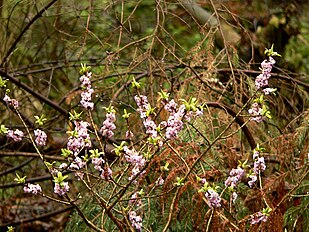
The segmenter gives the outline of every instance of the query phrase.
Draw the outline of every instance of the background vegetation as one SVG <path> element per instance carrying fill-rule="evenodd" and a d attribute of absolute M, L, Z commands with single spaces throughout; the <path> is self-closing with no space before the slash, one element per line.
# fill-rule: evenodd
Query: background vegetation
<path fill-rule="evenodd" d="M 143 231 L 163 231 L 170 217 L 169 231 L 302 231 L 309 231 L 308 191 L 309 115 L 308 109 L 309 67 L 308 5 L 306 1 L 249 0 L 245 1 L 125 0 L 65 0 L 0 0 L 0 75 L 6 79 L 10 94 L 20 102 L 20 111 L 29 129 L 35 129 L 34 116 L 44 114 L 48 119 L 43 128 L 48 134 L 48 144 L 43 150 L 46 159 L 59 165 L 63 160 L 60 149 L 66 146 L 67 132 L 73 126 L 68 119 L 68 113 L 78 109 L 80 99 L 79 72 L 81 62 L 91 66 L 95 108 L 92 119 L 100 128 L 107 112 L 103 108 L 112 104 L 117 112 L 116 130 L 113 140 L 106 141 L 106 156 L 110 162 L 118 162 L 112 174 L 117 179 L 123 170 L 123 160 L 118 160 L 112 150 L 114 145 L 126 140 L 125 133 L 128 128 L 136 135 L 132 142 L 140 149 L 145 141 L 145 133 L 133 99 L 138 91 L 130 86 L 133 76 L 141 85 L 140 94 L 147 95 L 151 105 L 160 109 L 157 93 L 163 90 L 170 93 L 170 97 L 178 101 L 192 96 L 207 106 L 203 116 L 189 123 L 172 145 L 156 153 L 146 170 L 147 175 L 140 183 L 130 187 L 119 201 L 125 202 L 146 183 L 145 196 L 142 200 Z M 29 140 L 15 143 L 0 134 L 0 227 L 4 232 L 9 225 L 15 226 L 17 231 L 91 231 L 86 223 L 71 206 L 64 206 L 52 200 L 23 193 L 22 188 L 14 183 L 15 173 L 19 173 L 31 182 L 40 183 L 45 192 L 52 195 L 51 179 Z M 215 214 L 206 204 L 194 175 L 190 176 L 179 191 L 175 186 L 176 178 L 186 174 L 186 165 L 192 165 L 199 155 L 205 153 L 193 173 L 222 188 L 231 168 L 236 168 L 238 161 L 252 160 L 252 151 L 257 144 L 265 148 L 267 170 L 263 175 L 263 189 L 256 188 L 250 189 L 245 179 L 239 186 L 239 198 L 230 210 L 223 209 Z M 264 123 L 248 122 L 244 127 L 243 122 L 248 120 L 248 101 L 253 95 L 254 80 L 259 73 L 260 64 L 265 58 L 264 50 L 272 45 L 281 55 L 273 70 L 270 86 L 278 89 L 276 96 L 266 97 L 273 118 Z M 107 217 L 103 217 L 101 206 L 72 175 L 70 185 L 73 193 L 79 193 L 83 196 L 77 203 L 86 218 L 105 231 L 117 231 L 116 225 Z M 4 90 L 0 91 L 0 123 L 10 128 L 25 129 L 14 110 L 10 110 L 3 100 Z M 247 217 L 265 207 L 261 197 L 262 192 L 276 209 L 267 223 L 250 226 Z M 96 182 L 95 190 L 105 199 L 113 189 L 109 182 Z M 165 180 L 163 186 L 155 187 L 154 183 L 161 174 Z M 121 117 L 124 108 L 132 114 L 128 122 Z M 227 128 L 226 132 L 212 146 L 208 144 Z M 168 118 L 163 112 L 158 111 L 158 121 Z M 230 124 L 237 112 L 242 121 Z M 229 207 L 229 195 L 224 196 L 224 207 Z M 166 163 L 170 164 L 168 173 L 161 170 Z M 115 210 L 122 210 L 119 204 Z"/>

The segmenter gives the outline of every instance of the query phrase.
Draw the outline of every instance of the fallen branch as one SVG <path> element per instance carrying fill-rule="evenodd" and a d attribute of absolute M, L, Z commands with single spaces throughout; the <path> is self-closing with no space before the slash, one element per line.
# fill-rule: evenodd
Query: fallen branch
<path fill-rule="evenodd" d="M 6 227 L 10 226 L 14 226 L 23 224 L 35 221 L 40 220 L 54 216 L 67 211 L 74 209 L 74 206 L 71 205 L 71 206 L 64 207 L 60 209 L 58 209 L 49 213 L 44 214 L 36 217 L 27 218 L 18 220 L 11 222 L 3 224 L 0 225 L 0 230 L 7 229 Z"/>

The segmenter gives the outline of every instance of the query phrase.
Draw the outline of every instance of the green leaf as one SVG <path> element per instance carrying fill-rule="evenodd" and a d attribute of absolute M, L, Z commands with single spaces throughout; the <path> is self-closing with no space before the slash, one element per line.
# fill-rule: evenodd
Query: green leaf
<path fill-rule="evenodd" d="M 138 89 L 142 88 L 141 87 L 141 84 L 135 80 L 134 76 L 133 79 L 131 83 L 132 87 Z"/>
<path fill-rule="evenodd" d="M 50 168 L 52 168 L 56 162 L 54 161 L 51 163 L 50 163 L 46 161 L 43 162 Z"/>
<path fill-rule="evenodd" d="M 159 93 L 158 91 L 159 97 L 158 101 L 163 100 L 168 100 L 168 98 L 170 94 L 171 93 L 164 92 L 166 91 L 161 90 Z"/>
<path fill-rule="evenodd" d="M 130 117 L 131 113 L 127 113 L 127 111 L 128 110 L 124 109 L 124 115 L 123 113 L 122 118 L 127 119 Z"/>
<path fill-rule="evenodd" d="M 102 155 L 104 155 L 104 152 L 99 152 L 98 149 L 96 149 L 88 151 L 91 153 L 90 157 L 93 158 L 97 158 L 101 156 Z"/>
<path fill-rule="evenodd" d="M 19 184 L 24 184 L 26 179 L 26 176 L 25 176 L 21 178 L 18 174 L 17 172 L 16 174 L 16 178 L 13 180 L 15 181 Z"/>
<path fill-rule="evenodd" d="M 122 141 L 120 145 L 113 144 L 115 147 L 113 150 L 117 156 L 121 156 L 120 155 L 123 150 L 124 144 L 125 146 L 125 141 Z"/>
<path fill-rule="evenodd" d="M 7 232 L 14 232 L 15 228 L 12 226 L 7 226 Z"/>
<path fill-rule="evenodd" d="M 41 126 L 43 125 L 46 120 L 47 122 L 47 120 L 44 116 L 44 115 L 43 113 L 39 118 L 39 116 L 35 116 L 33 117 L 37 120 L 34 122 Z"/>
<path fill-rule="evenodd" d="M 0 88 L 5 88 L 6 86 L 6 82 L 8 81 L 4 80 L 0 75 Z"/>
<path fill-rule="evenodd" d="M 174 184 L 177 186 L 183 186 L 184 185 L 183 181 L 184 183 L 184 179 L 182 178 L 177 177 L 176 180 L 178 181 Z"/>
<path fill-rule="evenodd" d="M 109 113 L 114 113 L 115 115 L 116 111 L 113 106 L 108 106 L 110 107 L 103 107 L 103 109 L 104 109 Z"/>
<path fill-rule="evenodd" d="M 74 110 L 73 109 L 73 113 L 69 112 L 69 120 L 72 121 L 79 120 L 80 119 L 83 112 L 79 113 L 78 113 Z"/>
<path fill-rule="evenodd" d="M 72 151 L 65 148 L 62 148 L 61 151 L 61 156 L 64 156 L 62 157 L 67 158 L 69 155 L 70 157 L 70 154 L 74 153 Z"/>
<path fill-rule="evenodd" d="M 169 170 L 168 166 L 169 168 L 169 163 L 167 162 L 166 161 L 165 165 L 160 168 L 162 172 L 163 171 L 168 172 Z"/>
<path fill-rule="evenodd" d="M 149 103 L 147 108 L 149 109 L 146 111 L 146 116 L 149 117 L 151 115 L 155 115 L 155 108 L 152 108 L 150 105 Z"/>
<path fill-rule="evenodd" d="M 89 66 L 85 66 L 87 65 L 82 63 L 81 65 L 80 74 L 84 74 L 90 71 L 91 69 L 91 67 Z"/>
<path fill-rule="evenodd" d="M 61 172 L 59 172 L 58 171 L 57 176 L 56 178 L 55 176 L 53 181 L 56 183 L 57 183 L 62 186 L 65 179 L 69 177 L 67 175 L 63 176 Z"/>
<path fill-rule="evenodd" d="M 7 134 L 8 132 L 8 128 L 5 127 L 5 125 L 1 125 L 0 128 L 0 134 Z"/>
<path fill-rule="evenodd" d="M 270 49 L 265 48 L 265 52 L 264 53 L 268 56 L 277 56 L 281 57 L 282 56 L 278 53 L 273 51 L 274 44 L 273 43 Z"/>
<path fill-rule="evenodd" d="M 265 207 L 262 211 L 262 213 L 266 216 L 270 216 L 270 212 L 273 210 L 271 208 L 267 207 L 266 209 Z"/>

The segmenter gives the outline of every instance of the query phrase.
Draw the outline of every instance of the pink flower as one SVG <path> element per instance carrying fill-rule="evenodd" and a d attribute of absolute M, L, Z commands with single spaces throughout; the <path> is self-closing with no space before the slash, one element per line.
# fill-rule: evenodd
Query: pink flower
<path fill-rule="evenodd" d="M 72 136 L 71 136 L 68 138 L 67 149 L 76 153 L 78 153 L 80 150 L 84 145 L 84 140 L 81 138 L 76 138 Z"/>
<path fill-rule="evenodd" d="M 264 88 L 263 91 L 265 95 L 270 95 L 268 94 L 272 93 L 276 91 L 276 88 Z"/>
<path fill-rule="evenodd" d="M 41 146 L 45 146 L 46 144 L 47 136 L 45 132 L 39 129 L 35 130 L 34 129 L 34 134 L 36 138 L 35 141 L 37 144 L 37 145 Z"/>
<path fill-rule="evenodd" d="M 221 203 L 220 205 L 221 199 L 218 193 L 212 189 L 208 189 L 208 190 L 205 194 L 205 196 L 208 202 L 210 207 L 215 208 L 221 207 Z"/>
<path fill-rule="evenodd" d="M 268 85 L 268 81 L 271 76 L 270 74 L 261 74 L 256 78 L 255 83 L 256 89 L 260 89 L 267 86 Z"/>
<path fill-rule="evenodd" d="M 227 186 L 235 187 L 242 177 L 245 171 L 241 168 L 238 167 L 237 169 L 233 169 L 230 171 L 230 175 L 226 181 L 225 182 L 225 186 L 229 187 Z"/>
<path fill-rule="evenodd" d="M 86 162 L 81 159 L 81 158 L 77 156 L 78 157 L 75 157 L 74 161 L 71 163 L 73 163 L 78 166 L 77 167 L 76 169 L 78 170 L 84 167 L 85 165 L 86 167 Z"/>
<path fill-rule="evenodd" d="M 255 81 L 255 85 L 257 90 L 261 89 L 263 90 L 266 95 L 273 91 L 273 89 L 268 88 L 264 91 L 264 88 L 268 86 L 268 81 L 271 76 L 271 73 L 270 75 L 273 65 L 275 64 L 275 60 L 271 57 L 269 57 L 269 60 L 264 60 L 261 64 L 262 69 L 262 73 L 257 77 Z"/>
<path fill-rule="evenodd" d="M 149 117 L 147 117 L 146 120 L 145 119 L 143 123 L 146 129 L 146 134 L 150 135 L 152 138 L 156 138 L 158 135 L 157 129 L 156 131 L 157 126 L 153 120 Z"/>
<path fill-rule="evenodd" d="M 140 172 L 146 163 L 146 161 L 144 157 L 133 150 L 131 150 L 126 146 L 124 146 L 123 149 L 125 153 L 125 159 L 134 166 L 131 172 L 132 173 L 130 177 L 129 178 L 130 180 L 136 176 L 137 174 L 143 175 L 144 172 L 140 173 Z"/>
<path fill-rule="evenodd" d="M 156 186 L 160 186 L 164 184 L 164 180 L 161 176 L 156 180 L 155 184 L 156 182 Z"/>
<path fill-rule="evenodd" d="M 261 212 L 257 212 L 259 213 L 254 214 L 251 219 L 251 223 L 250 221 L 251 224 L 256 224 L 260 222 L 261 221 L 266 222 L 268 218 L 269 217 L 265 215 Z"/>
<path fill-rule="evenodd" d="M 100 133 L 104 136 L 108 138 L 110 138 L 114 135 L 113 130 L 117 129 L 114 123 L 116 119 L 115 117 L 115 113 L 111 112 L 106 114 L 106 119 L 103 123 L 103 125 L 100 130 Z"/>
<path fill-rule="evenodd" d="M 14 131 L 12 130 L 8 130 L 7 133 L 7 137 L 14 140 L 16 142 L 17 142 L 21 141 L 24 136 L 24 133 L 21 131 L 17 129 Z"/>
<path fill-rule="evenodd" d="M 94 91 L 91 87 L 91 83 L 90 79 L 92 74 L 91 72 L 87 72 L 86 75 L 80 76 L 81 86 L 83 90 L 81 94 L 81 100 L 80 102 L 83 107 L 88 110 L 93 110 L 94 106 L 94 102 L 93 104 L 91 97 L 92 99 L 92 94 Z"/>
<path fill-rule="evenodd" d="M 235 203 L 236 200 L 238 196 L 239 195 L 235 192 L 233 192 L 231 198 L 232 198 L 232 202 Z"/>
<path fill-rule="evenodd" d="M 61 169 L 65 169 L 69 166 L 68 165 L 67 163 L 63 163 L 59 165 L 59 168 Z"/>
<path fill-rule="evenodd" d="M 169 139 L 176 138 L 178 134 L 183 128 L 183 117 L 184 117 L 186 113 L 185 106 L 183 105 L 181 105 L 177 111 L 173 113 L 171 113 L 167 121 L 167 125 L 166 132 L 165 134 L 167 139 Z"/>
<path fill-rule="evenodd" d="M 130 211 L 129 214 L 129 219 L 132 225 L 137 231 L 141 231 L 142 229 L 142 219 L 141 217 L 137 215 L 135 211 Z"/>
<path fill-rule="evenodd" d="M 265 161 L 264 162 L 264 157 L 259 157 L 254 163 L 254 171 L 257 175 L 260 172 L 264 172 L 266 168 Z"/>
<path fill-rule="evenodd" d="M 103 170 L 102 166 L 105 162 L 103 158 L 101 157 L 97 158 L 92 158 L 92 164 L 93 164 L 95 169 L 99 171 L 102 171 Z"/>
<path fill-rule="evenodd" d="M 90 136 L 88 133 L 87 127 L 90 125 L 88 122 L 84 121 L 74 121 L 75 127 L 75 131 L 72 133 L 75 135 L 72 135 L 68 138 L 67 149 L 72 151 L 76 153 L 75 154 L 79 152 L 82 148 L 90 148 L 92 145 L 91 141 Z"/>
<path fill-rule="evenodd" d="M 126 138 L 133 138 L 134 136 L 133 132 L 129 130 L 125 132 L 127 133 L 125 134 Z"/>
<path fill-rule="evenodd" d="M 80 102 L 83 107 L 88 110 L 93 110 L 94 106 L 94 103 L 93 102 L 85 101 L 83 98 Z"/>
<path fill-rule="evenodd" d="M 139 198 L 139 192 L 135 192 L 134 195 L 133 193 L 129 201 L 130 206 L 131 205 L 136 205 L 137 207 L 142 205 L 142 203 L 141 199 L 137 199 Z"/>
<path fill-rule="evenodd" d="M 91 83 L 90 79 L 92 75 L 92 73 L 91 72 L 87 72 L 87 74 L 86 75 L 82 75 L 80 78 L 80 80 L 82 83 L 81 82 L 81 87 L 87 89 L 91 88 Z"/>
<path fill-rule="evenodd" d="M 257 175 L 254 173 L 252 174 L 248 177 L 252 180 L 248 181 L 248 183 L 250 188 L 252 188 L 255 183 L 257 180 Z"/>
<path fill-rule="evenodd" d="M 11 99 L 9 96 L 5 94 L 4 99 L 3 97 L 3 101 L 4 101 L 9 105 L 13 106 L 14 109 L 17 109 L 19 106 L 19 102 L 15 99 Z"/>
<path fill-rule="evenodd" d="M 149 110 L 149 105 L 147 97 L 143 95 L 139 95 L 141 96 L 135 96 L 134 98 L 138 107 L 137 112 L 141 113 L 146 111 Z M 145 117 L 147 116 L 145 115 L 144 115 Z"/>
<path fill-rule="evenodd" d="M 178 105 L 173 99 L 167 103 L 164 107 L 164 109 L 171 113 L 175 113 L 177 110 Z"/>
<path fill-rule="evenodd" d="M 112 174 L 112 170 L 108 167 L 103 167 L 103 169 L 101 171 L 100 177 L 105 180 L 107 181 L 111 179 Z"/>
<path fill-rule="evenodd" d="M 263 111 L 259 104 L 255 102 L 255 103 L 252 104 L 251 109 L 248 110 L 248 113 L 253 116 L 249 119 L 257 122 L 262 122 L 264 118 L 262 115 Z"/>
<path fill-rule="evenodd" d="M 70 188 L 69 187 L 68 182 L 64 182 L 63 181 L 62 186 L 60 184 L 56 183 L 55 184 L 54 188 L 54 192 L 60 196 L 62 196 L 67 192 L 68 192 Z"/>
<path fill-rule="evenodd" d="M 36 195 L 42 192 L 41 186 L 38 184 L 33 184 L 29 183 L 25 185 L 23 189 L 25 193 L 32 193 L 32 194 Z"/>
<path fill-rule="evenodd" d="M 8 104 L 12 103 L 11 102 L 11 99 L 6 93 L 3 99 L 3 101 L 7 103 Z"/>

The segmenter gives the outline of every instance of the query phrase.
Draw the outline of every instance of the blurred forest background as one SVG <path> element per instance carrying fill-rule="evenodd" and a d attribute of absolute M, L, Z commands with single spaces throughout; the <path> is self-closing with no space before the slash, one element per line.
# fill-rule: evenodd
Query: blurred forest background
<path fill-rule="evenodd" d="M 121 116 L 124 108 L 134 114 L 136 107 L 134 101 L 135 90 L 130 87 L 133 77 L 142 84 L 141 93 L 147 96 L 152 106 L 157 106 L 157 92 L 164 89 L 175 99 L 187 99 L 193 95 L 200 103 L 209 103 L 203 116 L 182 132 L 181 141 L 176 141 L 174 145 L 188 163 L 198 154 L 202 153 L 208 143 L 205 137 L 211 140 L 223 130 L 234 116 L 231 111 L 247 115 L 248 107 L 242 108 L 251 97 L 255 79 L 259 74 L 260 63 L 266 58 L 264 51 L 274 45 L 274 50 L 283 56 L 277 58 L 269 86 L 277 88 L 276 96 L 266 97 L 273 118 L 260 124 L 252 121 L 247 124 L 248 134 L 242 130 L 217 142 L 205 156 L 204 177 L 216 183 L 223 183 L 231 169 L 236 167 L 239 160 L 249 159 L 257 143 L 266 148 L 267 171 L 264 175 L 264 191 L 274 205 L 281 204 L 268 224 L 261 227 L 240 226 L 245 215 L 259 211 L 262 204 L 259 189 L 249 191 L 244 183 L 240 199 L 235 206 L 236 217 L 228 220 L 246 231 L 309 231 L 308 188 L 308 174 L 309 130 L 309 3 L 304 0 L 245 0 L 241 1 L 209 0 L 129 0 L 0 0 L 0 76 L 7 81 L 11 96 L 19 100 L 21 114 L 29 128 L 35 128 L 34 116 L 43 114 L 48 119 L 43 128 L 48 134 L 48 145 L 44 147 L 45 158 L 57 162 L 62 162 L 60 149 L 66 146 L 68 129 L 70 125 L 67 114 L 78 107 L 80 98 L 79 73 L 81 62 L 91 66 L 95 108 L 92 118 L 97 125 L 101 125 L 105 114 L 103 108 L 112 104 L 117 111 L 116 132 L 106 151 L 113 160 L 112 143 L 119 144 L 126 139 L 124 134 L 129 126 L 136 136 L 136 141 L 142 140 L 144 132 L 138 117 L 132 115 L 128 126 Z M 6 231 L 6 227 L 12 225 L 19 231 L 90 231 L 71 206 L 64 206 L 48 199 L 23 193 L 22 188 L 14 183 L 15 173 L 26 175 L 29 182 L 40 183 L 46 191 L 52 193 L 51 180 L 30 142 L 26 141 L 15 143 L 0 135 L 0 231 Z M 189 181 L 182 193 L 173 216 L 169 231 L 205 231 L 211 217 L 202 201 L 197 197 L 193 181 Z M 149 202 L 143 223 L 144 231 L 162 231 L 172 197 L 164 195 Z M 4 90 L 0 88 L 0 123 L 10 128 L 24 129 L 15 112 L 9 109 L 3 100 Z M 80 203 L 82 211 L 97 224 L 109 222 L 100 219 L 100 211 L 90 196 L 84 196 Z M 167 191 L 177 175 L 183 172 L 179 158 L 168 157 L 173 164 L 162 190 Z M 235 231 L 228 222 L 218 216 L 212 218 L 210 231 Z M 235 123 L 226 135 L 230 134 L 242 125 Z M 108 231 L 117 230 L 111 225 L 104 227 Z M 204 136 L 198 134 L 193 127 L 199 128 Z M 78 193 L 78 185 L 71 187 Z M 167 155 L 170 151 L 166 150 L 161 153 Z"/>

